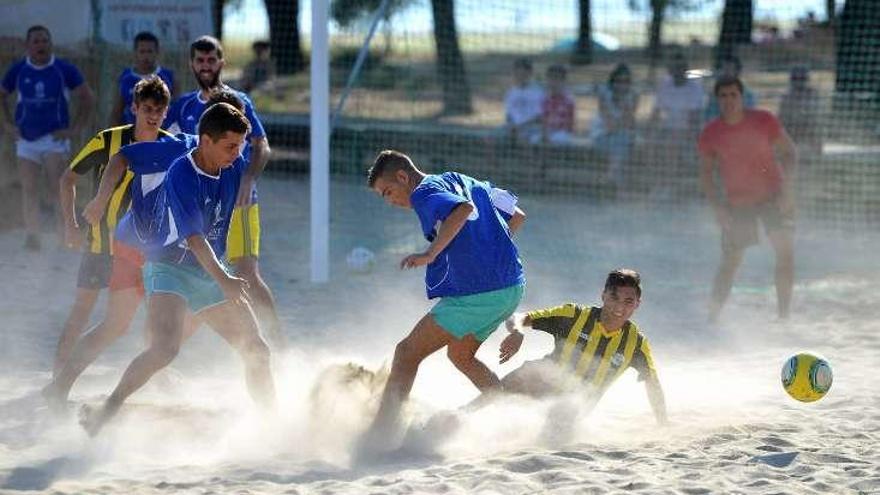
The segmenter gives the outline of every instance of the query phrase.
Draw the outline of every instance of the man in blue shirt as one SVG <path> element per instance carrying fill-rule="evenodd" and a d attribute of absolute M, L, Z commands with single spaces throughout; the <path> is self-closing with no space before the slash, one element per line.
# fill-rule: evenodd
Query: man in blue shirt
<path fill-rule="evenodd" d="M 159 45 L 159 40 L 153 33 L 145 31 L 137 34 L 134 39 L 134 65 L 123 70 L 118 79 L 118 91 L 114 100 L 114 105 L 111 111 L 111 125 L 134 124 L 135 116 L 132 108 L 134 88 L 139 81 L 151 75 L 155 75 L 162 79 L 171 91 L 172 99 L 177 96 L 173 70 L 158 65 Z"/>
<path fill-rule="evenodd" d="M 243 175 L 236 206 L 229 231 L 227 258 L 236 273 L 249 282 L 255 310 L 266 331 L 266 336 L 273 345 L 283 346 L 280 323 L 275 307 L 274 296 L 260 274 L 258 264 L 260 245 L 260 234 L 259 205 L 257 199 L 256 182 L 266 165 L 270 151 L 265 132 L 248 96 L 227 86 L 222 80 L 221 74 L 225 63 L 222 45 L 217 39 L 210 36 L 202 36 L 192 43 L 190 49 L 190 61 L 193 74 L 199 85 L 199 89 L 183 95 L 172 105 L 164 126 L 171 129 L 175 125 L 184 133 L 195 134 L 198 121 L 212 93 L 221 90 L 232 92 L 243 102 L 245 115 L 251 123 L 251 129 L 243 155 L 248 162 L 248 173 Z"/>
<path fill-rule="evenodd" d="M 390 205 L 416 210 L 424 237 L 431 243 L 425 251 L 407 256 L 399 263 L 402 269 L 427 266 L 425 280 L 428 299 L 442 298 L 396 347 L 389 377 L 376 418 L 362 441 L 362 447 L 375 447 L 375 441 L 387 441 L 388 435 L 394 431 L 402 404 L 407 399 L 421 361 L 445 346 L 449 359 L 482 392 L 500 388 L 499 378 L 475 356 L 476 351 L 495 329 L 514 312 L 523 294 L 524 278 L 522 267 L 512 236 L 522 225 L 526 216 L 517 205 L 516 195 L 456 172 L 431 175 L 422 173 L 406 154 L 387 149 L 379 154 L 369 172 L 368 185 Z"/>
<path fill-rule="evenodd" d="M 22 186 L 23 216 L 26 230 L 25 249 L 39 250 L 41 245 L 39 236 L 40 224 L 38 182 L 42 172 L 39 165 L 45 164 L 49 186 L 48 190 L 55 207 L 59 243 L 63 241 L 63 223 L 58 201 L 58 182 L 65 168 L 70 146 L 70 138 L 78 134 L 89 119 L 94 103 L 94 96 L 77 68 L 68 62 L 53 56 L 51 34 L 46 27 L 37 25 L 29 28 L 26 35 L 26 57 L 9 67 L 0 86 L 0 124 L 5 132 L 15 138 L 19 175 Z M 78 99 L 77 114 L 71 123 L 68 108 L 68 91 Z M 18 95 L 14 117 L 9 115 L 7 97 L 14 93 Z"/>
<path fill-rule="evenodd" d="M 133 200 L 132 211 L 126 216 L 134 222 L 133 236 L 126 241 L 137 242 L 145 255 L 144 282 L 149 301 L 147 318 L 150 323 L 151 337 L 148 349 L 135 358 L 126 370 L 116 388 L 100 408 L 83 408 L 82 424 L 89 434 L 96 435 L 107 421 L 113 417 L 127 398 L 176 357 L 184 336 L 187 314 L 192 313 L 210 326 L 239 352 L 245 364 L 248 388 L 255 401 L 265 408 L 274 407 L 274 385 L 270 368 L 270 351 L 260 336 L 258 325 L 250 308 L 247 281 L 229 274 L 220 260 L 225 253 L 227 232 L 246 164 L 238 154 L 251 127 L 243 114 L 230 105 L 219 103 L 208 108 L 200 118 L 198 146 L 180 156 L 178 145 L 165 152 L 159 150 L 163 143 L 145 143 L 133 146 L 150 146 L 155 153 L 152 159 L 139 158 L 131 163 L 141 163 L 144 175 L 161 173 L 161 163 L 171 163 L 156 193 L 155 202 L 145 201 L 140 205 Z M 147 187 L 139 192 L 146 199 L 153 190 Z M 125 237 L 122 231 L 125 221 L 120 224 L 119 238 Z"/>

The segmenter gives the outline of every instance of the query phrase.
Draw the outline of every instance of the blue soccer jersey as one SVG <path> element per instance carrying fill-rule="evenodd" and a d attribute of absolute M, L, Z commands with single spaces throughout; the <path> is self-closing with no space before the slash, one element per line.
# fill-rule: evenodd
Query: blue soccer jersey
<path fill-rule="evenodd" d="M 174 75 L 172 70 L 162 67 L 157 67 L 156 71 L 150 74 L 140 74 L 135 72 L 133 68 L 126 68 L 120 75 L 118 79 L 118 87 L 123 103 L 123 124 L 135 124 L 135 116 L 131 109 L 134 96 L 134 88 L 137 83 L 148 76 L 156 75 L 162 79 L 166 84 L 170 92 L 173 93 L 174 87 Z"/>
<path fill-rule="evenodd" d="M 198 265 L 198 261 L 187 245 L 186 239 L 195 235 L 203 236 L 210 245 L 216 256 L 221 259 L 225 256 L 227 235 L 241 180 L 246 165 L 241 155 L 230 167 L 220 170 L 216 176 L 208 174 L 197 166 L 191 152 L 176 160 L 169 169 L 164 184 L 164 204 L 169 220 L 168 233 L 164 241 L 162 251 L 154 254 L 146 253 L 149 260 L 171 263 Z"/>
<path fill-rule="evenodd" d="M 7 72 L 2 81 L 2 86 L 8 94 L 18 91 L 18 100 L 15 111 L 15 122 L 23 139 L 33 141 L 51 133 L 69 127 L 68 91 L 75 89 L 84 83 L 83 76 L 75 66 L 64 60 L 53 57 L 45 66 L 36 66 L 27 58 L 13 65 Z"/>
<path fill-rule="evenodd" d="M 524 275 L 521 263 L 507 223 L 515 211 L 517 197 L 507 191 L 493 187 L 490 183 L 477 180 L 457 172 L 447 172 L 440 175 L 427 175 L 410 196 L 412 206 L 419 218 L 423 234 L 428 241 L 433 241 L 437 234 L 438 227 L 460 203 L 472 203 L 475 209 L 463 227 L 448 246 L 427 266 L 425 280 L 428 298 L 469 295 L 497 290 L 524 283 Z"/>
<path fill-rule="evenodd" d="M 117 240 L 137 248 L 146 254 L 160 250 L 168 232 L 168 221 L 164 204 L 163 184 L 170 166 L 180 157 L 185 155 L 198 144 L 196 137 L 181 134 L 174 137 L 163 137 L 156 141 L 136 143 L 121 148 L 120 152 L 128 161 L 130 170 L 133 174 L 130 187 L 131 205 L 129 210 L 119 222 L 114 235 Z"/>

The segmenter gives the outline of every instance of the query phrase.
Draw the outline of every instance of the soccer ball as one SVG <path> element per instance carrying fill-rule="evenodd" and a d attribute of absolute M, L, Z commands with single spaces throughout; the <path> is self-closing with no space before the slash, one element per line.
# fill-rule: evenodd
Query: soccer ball
<path fill-rule="evenodd" d="M 354 247 L 349 253 L 346 258 L 347 265 L 350 270 L 357 273 L 365 273 L 369 271 L 375 263 L 375 256 L 372 251 L 364 247 Z"/>
<path fill-rule="evenodd" d="M 800 352 L 787 360 L 783 366 L 781 376 L 783 386 L 788 394 L 793 398 L 802 402 L 812 402 L 821 399 L 828 391 L 832 385 L 833 377 L 831 366 L 825 359 L 816 354 L 808 352 Z"/>

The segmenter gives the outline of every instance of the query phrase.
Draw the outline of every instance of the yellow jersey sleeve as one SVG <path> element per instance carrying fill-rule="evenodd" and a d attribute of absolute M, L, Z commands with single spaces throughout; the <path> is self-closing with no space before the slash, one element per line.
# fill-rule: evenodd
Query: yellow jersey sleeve
<path fill-rule="evenodd" d="M 535 310 L 527 313 L 530 320 L 532 328 L 543 331 L 555 336 L 563 336 L 568 333 L 578 313 L 578 306 L 572 303 L 567 303 L 559 306 Z"/>
<path fill-rule="evenodd" d="M 106 131 L 101 131 L 92 138 L 79 152 L 70 163 L 69 168 L 79 175 L 83 175 L 96 167 L 106 164 L 107 158 L 107 148 Z"/>
<path fill-rule="evenodd" d="M 638 371 L 639 375 L 638 380 L 643 381 L 649 377 L 657 374 L 652 355 L 651 349 L 647 339 L 639 331 L 638 336 L 639 341 L 633 355 L 631 366 Z"/>

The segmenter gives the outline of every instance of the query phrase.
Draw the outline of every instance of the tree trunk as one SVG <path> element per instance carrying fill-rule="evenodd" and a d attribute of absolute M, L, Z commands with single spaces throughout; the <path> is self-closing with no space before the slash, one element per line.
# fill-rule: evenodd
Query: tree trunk
<path fill-rule="evenodd" d="M 665 16 L 665 11 L 669 0 L 650 0 L 652 15 L 649 29 L 648 50 L 648 56 L 651 67 L 655 67 L 661 60 L 663 55 L 662 50 L 662 28 Z"/>
<path fill-rule="evenodd" d="M 264 0 L 269 22 L 271 52 L 279 74 L 292 74 L 304 70 L 306 63 L 301 46 L 298 20 L 299 8 L 299 0 Z"/>
<path fill-rule="evenodd" d="M 458 41 L 455 21 L 453 0 L 431 0 L 434 25 L 434 34 L 437 56 L 436 60 L 438 76 L 441 82 L 443 94 L 443 113 L 448 115 L 457 114 L 468 114 L 472 112 L 472 101 L 470 89 L 466 77 L 464 62 Z"/>
<path fill-rule="evenodd" d="M 880 98 L 880 28 L 880 0 L 846 0 L 839 22 L 837 41 L 836 82 L 836 91 L 843 93 L 873 93 L 875 99 Z"/>
<path fill-rule="evenodd" d="M 836 0 L 826 0 L 826 16 L 828 24 L 833 26 L 835 21 L 836 13 Z"/>
<path fill-rule="evenodd" d="M 722 16 L 722 23 L 716 52 L 715 67 L 720 67 L 721 61 L 735 54 L 737 45 L 750 43 L 752 30 L 754 8 L 752 0 L 726 0 Z"/>
<path fill-rule="evenodd" d="M 572 64 L 583 65 L 590 64 L 593 58 L 593 54 L 591 16 L 591 4 L 590 0 L 578 0 L 579 10 L 579 31 L 575 49 L 572 55 Z"/>
<path fill-rule="evenodd" d="M 223 34 L 224 8 L 225 4 L 225 0 L 214 0 L 211 7 L 212 13 L 212 19 L 214 26 L 214 35 L 218 40 L 222 40 Z"/>

